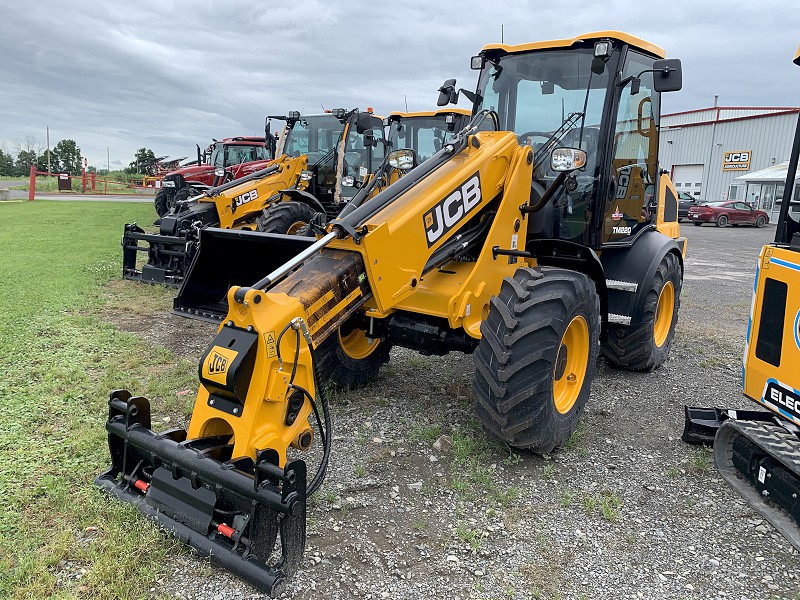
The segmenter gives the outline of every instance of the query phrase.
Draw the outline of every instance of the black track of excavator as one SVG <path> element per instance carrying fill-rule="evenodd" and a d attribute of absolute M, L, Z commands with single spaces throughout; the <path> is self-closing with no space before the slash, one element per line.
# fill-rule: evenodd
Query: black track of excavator
<path fill-rule="evenodd" d="M 720 427 L 714 440 L 714 458 L 719 473 L 747 502 L 750 506 L 770 522 L 796 549 L 800 552 L 800 437 L 792 424 L 781 421 L 781 425 L 773 423 L 728 419 Z"/>
<path fill-rule="evenodd" d="M 150 405 L 144 397 L 132 397 L 125 389 L 110 393 L 108 429 L 112 468 L 95 479 L 95 483 L 108 493 L 137 507 L 139 511 L 193 547 L 202 555 L 270 595 L 279 595 L 300 564 L 305 549 L 306 527 L 306 465 L 300 459 L 280 468 L 276 451 L 261 451 L 256 459 L 231 457 L 232 445 L 226 436 L 205 437 L 186 441 L 186 430 L 176 429 L 157 434 L 150 430 Z M 275 553 L 278 540 L 281 558 L 276 562 L 269 562 Z"/>

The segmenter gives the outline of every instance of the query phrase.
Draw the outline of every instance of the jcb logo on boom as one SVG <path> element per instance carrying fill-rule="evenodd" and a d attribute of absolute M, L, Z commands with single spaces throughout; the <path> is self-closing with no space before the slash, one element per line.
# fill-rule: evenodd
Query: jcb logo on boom
<path fill-rule="evenodd" d="M 479 174 L 477 172 L 445 198 L 439 202 L 423 216 L 424 226 L 428 248 L 433 245 L 444 235 L 452 229 L 469 214 L 471 210 L 480 204 L 482 197 Z"/>
<path fill-rule="evenodd" d="M 258 194 L 256 189 L 250 191 L 235 197 L 233 203 L 233 207 L 238 207 L 244 204 L 252 201 L 258 199 Z"/>
<path fill-rule="evenodd" d="M 207 365 L 209 374 L 219 374 L 227 372 L 228 362 L 227 358 L 216 352 L 214 352 L 209 356 Z"/>

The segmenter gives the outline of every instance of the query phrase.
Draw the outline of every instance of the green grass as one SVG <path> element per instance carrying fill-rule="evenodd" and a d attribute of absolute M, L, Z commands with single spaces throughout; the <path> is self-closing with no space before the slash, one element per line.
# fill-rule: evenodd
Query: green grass
<path fill-rule="evenodd" d="M 117 309 L 143 302 L 166 304 L 166 294 L 134 284 L 116 284 L 113 298 L 104 284 L 120 275 L 121 264 L 120 238 L 124 222 L 152 220 L 153 212 L 150 204 L 37 202 L 0 205 L 0 466 L 0 598 L 145 598 L 167 555 L 179 547 L 152 527 L 131 507 L 104 497 L 92 484 L 93 478 L 110 464 L 104 427 L 109 389 L 122 386 L 151 399 L 155 415 L 185 411 L 187 399 L 176 394 L 183 389 L 196 389 L 196 366 L 177 359 L 164 348 L 148 347 L 134 335 L 123 333 L 101 319 L 102 311 L 114 302 Z M 80 581 L 65 576 L 79 569 L 86 569 Z"/>

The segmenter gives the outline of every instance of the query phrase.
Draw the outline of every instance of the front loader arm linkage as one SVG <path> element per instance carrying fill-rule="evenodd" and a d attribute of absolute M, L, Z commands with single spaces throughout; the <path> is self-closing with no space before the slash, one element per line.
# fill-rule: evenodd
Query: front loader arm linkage
<path fill-rule="evenodd" d="M 259 452 L 256 459 L 232 457 L 233 446 L 226 436 L 210 436 L 187 440 L 187 431 L 174 429 L 157 434 L 150 430 L 150 407 L 147 398 L 133 397 L 127 390 L 116 390 L 110 395 L 108 428 L 112 467 L 94 482 L 113 496 L 137 507 L 139 511 L 171 532 L 216 564 L 271 595 L 279 595 L 300 564 L 305 548 L 306 526 L 306 465 L 300 460 L 289 462 L 282 468 L 278 466 L 278 452 L 268 450 Z M 268 564 L 279 536 L 282 556 L 277 563 Z"/>

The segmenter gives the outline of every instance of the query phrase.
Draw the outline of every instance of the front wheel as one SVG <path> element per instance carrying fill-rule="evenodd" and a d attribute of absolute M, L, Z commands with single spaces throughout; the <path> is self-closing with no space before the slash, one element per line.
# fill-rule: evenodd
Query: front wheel
<path fill-rule="evenodd" d="M 154 201 L 154 207 L 159 217 L 164 217 L 174 205 L 174 195 L 168 193 L 166 188 L 162 188 L 156 195 Z"/>
<path fill-rule="evenodd" d="M 339 389 L 354 389 L 363 387 L 376 378 L 382 365 L 388 361 L 392 343 L 384 339 L 368 337 L 364 330 L 350 323 L 344 323 L 337 332 L 332 334 L 317 348 L 315 353 L 322 385 Z"/>
<path fill-rule="evenodd" d="M 729 221 L 727 216 L 725 215 L 720 215 L 716 222 L 716 226 L 722 228 L 727 226 Z"/>
<path fill-rule="evenodd" d="M 600 332 L 599 299 L 593 282 L 584 274 L 559 268 L 519 268 L 512 278 L 504 278 L 499 294 L 492 298 L 488 316 L 481 326 L 482 337 L 474 354 L 475 372 L 472 382 L 476 414 L 488 431 L 511 446 L 546 454 L 565 442 L 577 426 L 579 416 L 587 402 L 596 367 Z"/>
<path fill-rule="evenodd" d="M 666 253 L 649 285 L 640 324 L 634 327 L 615 324 L 609 324 L 607 341 L 601 346 L 603 354 L 613 366 L 633 371 L 651 371 L 657 368 L 666 360 L 674 335 L 677 322 L 682 282 L 682 275 L 679 261 L 675 253 Z"/>
<path fill-rule="evenodd" d="M 292 201 L 278 202 L 264 209 L 261 216 L 256 220 L 257 231 L 262 232 L 295 235 L 305 235 L 311 221 L 318 212 L 306 203 Z"/>
<path fill-rule="evenodd" d="M 761 228 L 765 226 L 766 224 L 766 217 L 762 215 L 760 215 L 756 220 L 755 225 L 756 227 Z"/>

